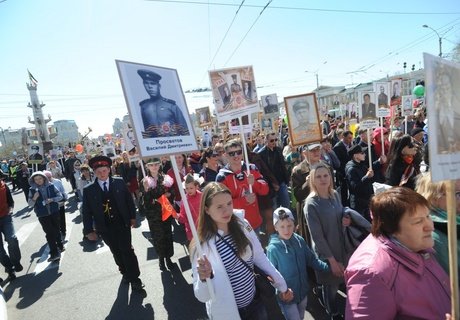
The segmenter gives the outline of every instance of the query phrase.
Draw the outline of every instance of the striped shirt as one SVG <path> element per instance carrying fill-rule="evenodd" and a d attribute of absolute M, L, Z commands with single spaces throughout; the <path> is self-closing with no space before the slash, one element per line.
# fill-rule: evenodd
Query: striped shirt
<path fill-rule="evenodd" d="M 238 308 L 243 308 L 248 306 L 254 298 L 256 292 L 254 275 L 240 259 L 235 256 L 236 246 L 231 235 L 229 234 L 222 237 L 227 241 L 225 242 L 219 237 L 216 241 L 216 248 L 222 260 L 231 284 L 236 302 Z M 253 257 L 251 256 L 250 260 L 245 262 L 253 269 Z M 234 250 L 230 249 L 227 243 L 231 245 Z"/>

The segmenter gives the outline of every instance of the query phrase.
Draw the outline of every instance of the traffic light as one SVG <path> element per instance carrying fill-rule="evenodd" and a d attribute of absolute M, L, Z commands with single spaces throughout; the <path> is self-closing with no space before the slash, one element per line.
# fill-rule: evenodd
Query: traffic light
<path fill-rule="evenodd" d="M 406 69 L 407 65 L 407 63 L 405 61 L 403 64 L 403 68 Z"/>
<path fill-rule="evenodd" d="M 415 64 L 413 64 L 411 70 L 414 71 L 415 71 Z"/>

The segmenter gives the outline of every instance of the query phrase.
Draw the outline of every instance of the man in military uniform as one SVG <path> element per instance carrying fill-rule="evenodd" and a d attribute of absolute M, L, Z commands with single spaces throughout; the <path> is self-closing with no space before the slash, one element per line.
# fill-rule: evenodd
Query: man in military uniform
<path fill-rule="evenodd" d="M 307 140 L 313 136 L 320 136 L 319 129 L 316 122 L 310 122 L 310 104 L 305 100 L 300 99 L 296 101 L 292 106 L 293 114 L 298 123 L 296 127 L 292 129 L 292 140 L 298 143 Z"/>
<path fill-rule="evenodd" d="M 139 264 L 132 245 L 131 228 L 135 226 L 136 222 L 136 214 L 135 207 L 132 196 L 122 178 L 114 178 L 110 176 L 110 169 L 112 165 L 112 160 L 105 156 L 97 156 L 89 159 L 89 166 L 93 169 L 97 179 L 83 189 L 83 205 L 82 209 L 83 221 L 83 232 L 89 241 L 96 241 L 98 233 L 110 249 L 121 274 L 122 274 L 122 282 L 126 284 L 130 283 L 133 291 L 138 293 L 145 298 L 147 294 L 139 277 L 140 275 Z"/>
<path fill-rule="evenodd" d="M 269 94 L 269 96 L 266 96 L 265 99 L 266 104 L 264 107 L 264 112 L 265 114 L 269 114 L 278 112 L 278 106 L 277 104 L 272 102 L 272 98 Z"/>
<path fill-rule="evenodd" d="M 161 76 L 156 73 L 149 70 L 139 69 L 137 72 L 142 79 L 145 89 L 150 96 L 150 98 L 140 102 L 141 112 L 142 119 L 145 131 L 142 133 L 144 138 L 179 136 L 189 135 L 190 133 L 188 127 L 181 109 L 177 106 L 175 101 L 173 100 L 162 97 L 160 91 L 161 86 L 159 83 Z"/>
<path fill-rule="evenodd" d="M 232 75 L 233 83 L 232 85 L 231 83 L 231 92 L 234 93 L 238 93 L 242 91 L 241 87 L 237 82 L 237 75 L 235 74 Z"/>
<path fill-rule="evenodd" d="M 33 154 L 29 155 L 29 160 L 43 160 L 43 156 L 39 153 L 40 147 L 36 145 L 32 145 L 31 148 L 32 153 Z"/>

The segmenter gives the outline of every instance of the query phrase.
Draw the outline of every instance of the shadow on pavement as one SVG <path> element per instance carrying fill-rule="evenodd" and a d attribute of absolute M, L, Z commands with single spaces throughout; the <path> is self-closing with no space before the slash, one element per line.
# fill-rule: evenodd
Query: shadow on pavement
<path fill-rule="evenodd" d="M 32 209 L 27 206 L 13 214 L 13 217 L 17 217 L 15 218 L 21 217 L 21 219 L 25 219 L 29 217 L 30 217 L 33 212 Z"/>
<path fill-rule="evenodd" d="M 91 252 L 95 251 L 100 248 L 105 246 L 105 244 L 100 237 L 97 241 L 90 241 L 86 239 L 79 242 L 83 249 L 83 252 Z"/>
<path fill-rule="evenodd" d="M 176 265 L 174 269 L 168 272 L 162 272 L 161 276 L 164 290 L 163 304 L 168 314 L 168 319 L 175 320 L 192 320 L 189 315 L 198 315 L 197 319 L 208 319 L 207 316 L 205 305 L 197 300 L 194 295 L 192 284 L 188 284 L 183 275 Z"/>
<path fill-rule="evenodd" d="M 150 320 L 154 319 L 154 311 L 152 305 L 149 303 L 145 305 L 142 304 L 143 300 L 142 296 L 132 291 L 130 297 L 128 294 L 130 285 L 120 282 L 118 293 L 117 297 L 108 316 L 104 319 L 109 320 L 123 320 L 127 319 L 146 320 Z"/>
<path fill-rule="evenodd" d="M 9 282 L 7 286 L 4 288 L 5 300 L 8 301 L 16 290 L 19 289 L 19 301 L 15 307 L 19 309 L 24 309 L 30 306 L 39 300 L 43 295 L 47 288 L 51 286 L 62 274 L 57 266 L 54 268 L 49 268 L 38 274 L 30 273 L 23 276 L 19 276 L 14 280 Z"/>

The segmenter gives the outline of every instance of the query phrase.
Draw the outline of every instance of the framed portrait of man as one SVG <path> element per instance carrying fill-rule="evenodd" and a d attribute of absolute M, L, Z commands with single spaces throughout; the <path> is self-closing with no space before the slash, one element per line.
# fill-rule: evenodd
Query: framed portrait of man
<path fill-rule="evenodd" d="M 219 123 L 230 121 L 235 118 L 245 115 L 258 112 L 259 107 L 254 74 L 252 66 L 239 67 L 215 70 L 210 71 L 209 74 L 215 108 Z"/>
<path fill-rule="evenodd" d="M 37 144 L 32 144 L 34 145 L 30 145 L 28 151 L 28 162 L 34 164 L 38 164 L 42 162 L 43 160 L 43 154 L 41 146 Z"/>
<path fill-rule="evenodd" d="M 402 96 L 402 113 L 401 111 L 402 116 L 411 116 L 413 113 L 412 100 L 412 96 L 408 95 L 404 95 L 406 96 Z"/>
<path fill-rule="evenodd" d="M 265 115 L 271 115 L 271 116 L 275 115 L 279 115 L 279 110 L 277 96 L 276 94 L 271 94 L 269 95 L 261 96 L 261 104 Z"/>
<path fill-rule="evenodd" d="M 181 153 L 198 150 L 192 123 L 178 75 L 175 69 L 117 60 L 116 63 L 133 128 L 138 146 L 138 150 L 142 157 Z"/>
<path fill-rule="evenodd" d="M 363 91 L 358 93 L 359 101 L 359 119 L 362 120 L 378 119 L 377 116 L 377 107 L 375 103 L 375 96 L 374 92 L 368 91 Z"/>
<path fill-rule="evenodd" d="M 203 107 L 201 108 L 197 108 L 196 111 L 196 116 L 199 127 L 211 127 L 212 125 L 212 120 L 211 116 L 210 109 L 209 107 Z"/>
<path fill-rule="evenodd" d="M 460 91 L 456 89 L 460 87 L 460 64 L 442 59 L 442 58 L 425 53 L 424 56 L 424 63 L 426 75 L 425 80 L 426 103 L 428 119 L 428 124 L 430 164 L 430 169 L 433 181 L 460 179 L 460 134 Z"/>
<path fill-rule="evenodd" d="M 316 142 L 322 140 L 322 133 L 316 100 L 316 96 L 313 92 L 309 94 L 305 94 L 286 97 L 284 99 L 288 122 L 289 132 L 289 136 L 293 146 L 303 145 L 312 142 Z"/>
<path fill-rule="evenodd" d="M 393 106 L 401 105 L 401 92 L 402 80 L 400 79 L 395 79 L 391 81 L 391 92 L 390 105 Z"/>

